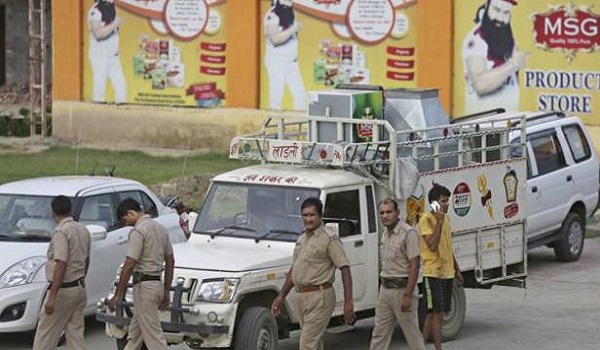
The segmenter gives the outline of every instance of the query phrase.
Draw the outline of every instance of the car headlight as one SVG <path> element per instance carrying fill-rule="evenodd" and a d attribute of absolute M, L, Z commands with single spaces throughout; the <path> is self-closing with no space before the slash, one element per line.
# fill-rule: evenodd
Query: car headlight
<path fill-rule="evenodd" d="M 207 279 L 203 281 L 196 299 L 196 301 L 203 302 L 228 303 L 232 301 L 239 284 L 239 279 L 235 278 L 220 278 L 218 279 Z"/>
<path fill-rule="evenodd" d="M 47 258 L 42 256 L 38 256 L 23 260 L 9 267 L 0 277 L 0 288 L 5 288 L 17 286 L 31 283 L 40 269 L 42 268 L 47 261 Z"/>

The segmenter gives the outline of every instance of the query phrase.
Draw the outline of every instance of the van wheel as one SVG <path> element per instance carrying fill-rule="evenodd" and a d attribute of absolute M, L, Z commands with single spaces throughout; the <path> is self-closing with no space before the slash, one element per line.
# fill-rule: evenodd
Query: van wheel
<path fill-rule="evenodd" d="M 561 228 L 560 238 L 556 242 L 554 245 L 554 251 L 558 261 L 567 262 L 577 261 L 580 257 L 583 250 L 585 234 L 585 228 L 579 215 L 573 212 L 570 212 L 565 219 Z"/>
<path fill-rule="evenodd" d="M 235 336 L 235 350 L 277 350 L 278 335 L 277 323 L 267 308 L 261 307 L 252 307 L 245 311 L 239 323 Z"/>
<path fill-rule="evenodd" d="M 453 284 L 451 306 L 451 310 L 443 315 L 442 330 L 442 337 L 443 341 L 453 340 L 459 332 L 463 325 L 466 313 L 466 298 L 464 288 L 458 285 L 455 278 Z"/>

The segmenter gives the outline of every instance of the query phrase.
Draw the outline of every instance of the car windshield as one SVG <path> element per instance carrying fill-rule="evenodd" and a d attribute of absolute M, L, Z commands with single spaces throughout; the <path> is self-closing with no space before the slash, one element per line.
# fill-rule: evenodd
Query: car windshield
<path fill-rule="evenodd" d="M 245 238 L 290 241 L 296 241 L 302 230 L 302 221 L 300 215 L 300 206 L 307 197 L 319 197 L 319 189 L 245 184 L 214 183 L 208 193 L 198 219 L 193 230 L 195 234 L 204 234 L 212 236 L 229 236 Z"/>
<path fill-rule="evenodd" d="M 56 224 L 52 216 L 51 205 L 52 197 L 42 196 L 31 196 L 0 194 L 0 241 L 50 241 L 51 235 L 55 228 Z"/>

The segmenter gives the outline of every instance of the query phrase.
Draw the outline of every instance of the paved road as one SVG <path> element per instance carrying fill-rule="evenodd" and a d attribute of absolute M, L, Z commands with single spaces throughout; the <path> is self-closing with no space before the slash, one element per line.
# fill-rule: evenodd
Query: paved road
<path fill-rule="evenodd" d="M 464 326 L 457 339 L 444 343 L 444 350 L 504 350 L 508 349 L 583 350 L 598 350 L 600 345 L 600 238 L 586 240 L 584 252 L 580 261 L 568 264 L 556 262 L 552 250 L 545 248 L 534 249 L 529 255 L 529 284 L 527 289 L 495 287 L 491 290 L 467 290 L 467 313 Z M 362 350 L 368 347 L 368 343 L 372 329 L 372 320 L 365 320 L 357 323 L 355 329 L 347 333 L 326 335 L 326 349 Z M 102 325 L 90 319 L 86 324 L 86 337 L 89 350 L 112 350 L 116 349 L 112 340 L 104 336 Z M 8 350 L 31 349 L 31 338 L 22 334 L 0 335 L 0 348 Z M 279 350 L 298 350 L 298 333 L 295 332 L 291 339 L 280 342 Z M 398 330 L 397 330 L 390 350 L 408 349 Z M 184 346 L 178 346 L 171 349 L 188 349 Z M 429 344 L 427 349 L 433 349 L 433 345 Z"/>

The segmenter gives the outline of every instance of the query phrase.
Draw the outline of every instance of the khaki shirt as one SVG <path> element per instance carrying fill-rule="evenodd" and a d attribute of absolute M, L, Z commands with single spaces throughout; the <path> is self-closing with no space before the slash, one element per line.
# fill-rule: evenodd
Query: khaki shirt
<path fill-rule="evenodd" d="M 420 251 L 419 236 L 417 231 L 402 221 L 399 221 L 393 230 L 386 229 L 381 239 L 380 252 L 382 267 L 380 277 L 408 277 L 410 272 L 410 259 L 420 256 Z"/>
<path fill-rule="evenodd" d="M 129 247 L 126 256 L 131 258 L 137 261 L 134 270 L 136 272 L 153 275 L 161 275 L 166 256 L 174 253 L 169 239 L 168 232 L 163 226 L 152 219 L 148 215 L 143 215 L 129 234 Z"/>
<path fill-rule="evenodd" d="M 55 231 L 53 235 L 47 252 L 48 262 L 46 266 L 46 277 L 51 283 L 56 265 L 56 259 L 67 263 L 63 282 L 71 282 L 86 276 L 85 275 L 86 260 L 89 258 L 91 246 L 91 237 L 89 232 L 84 225 L 74 221 L 72 217 L 66 217 L 57 224 Z"/>
<path fill-rule="evenodd" d="M 330 232 L 326 231 L 325 227 L 322 225 L 312 232 L 303 232 L 297 241 L 294 249 L 292 273 L 292 280 L 295 285 L 319 285 L 328 282 L 333 283 L 335 276 L 335 269 L 350 265 L 338 236 Z"/>

